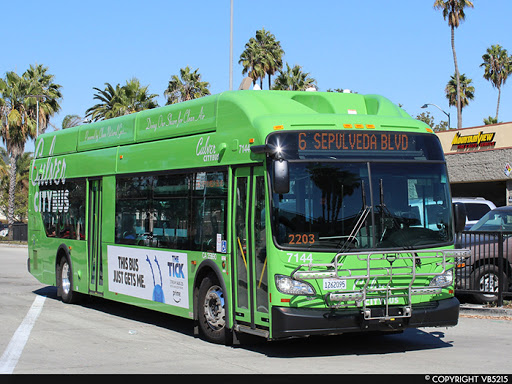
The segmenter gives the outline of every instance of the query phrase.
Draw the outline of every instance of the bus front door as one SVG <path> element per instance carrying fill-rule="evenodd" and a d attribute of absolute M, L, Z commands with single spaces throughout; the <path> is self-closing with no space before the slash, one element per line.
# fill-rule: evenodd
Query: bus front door
<path fill-rule="evenodd" d="M 263 336 L 268 335 L 269 321 L 269 315 L 266 247 L 265 224 L 265 181 L 262 166 L 236 169 L 235 174 L 233 200 L 233 249 L 234 271 L 233 276 L 235 319 L 235 323 L 239 330 L 250 333 L 259 334 Z"/>
<path fill-rule="evenodd" d="M 87 231 L 88 251 L 89 288 L 89 293 L 103 295 L 103 272 L 101 244 L 102 193 L 102 179 L 88 179 L 88 227 Z"/>

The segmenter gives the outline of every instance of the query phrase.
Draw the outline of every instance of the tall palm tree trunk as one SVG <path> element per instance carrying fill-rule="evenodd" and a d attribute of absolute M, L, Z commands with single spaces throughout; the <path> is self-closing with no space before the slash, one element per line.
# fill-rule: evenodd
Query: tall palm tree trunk
<path fill-rule="evenodd" d="M 498 87 L 498 97 L 497 104 L 496 115 L 495 120 L 496 118 L 496 123 L 498 123 L 498 116 L 500 103 L 501 91 L 501 87 Z"/>
<path fill-rule="evenodd" d="M 454 41 L 454 28 L 452 25 L 451 30 L 451 43 L 454 61 L 455 70 L 456 74 L 456 86 L 457 116 L 457 128 L 460 129 L 462 128 L 462 116 L 461 111 L 460 88 L 460 78 L 458 66 L 456 53 Z"/>
<path fill-rule="evenodd" d="M 13 230 L 14 218 L 15 198 L 16 176 L 16 164 L 17 156 L 12 155 L 10 159 L 10 168 L 9 187 L 8 210 L 8 240 L 13 240 Z"/>

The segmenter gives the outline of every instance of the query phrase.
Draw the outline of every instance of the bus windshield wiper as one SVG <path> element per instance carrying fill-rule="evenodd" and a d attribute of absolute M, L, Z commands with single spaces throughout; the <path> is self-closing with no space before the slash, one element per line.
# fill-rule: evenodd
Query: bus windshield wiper
<path fill-rule="evenodd" d="M 359 232 L 365 223 L 368 216 L 371 210 L 371 206 L 365 206 L 363 210 L 358 214 L 358 219 L 351 232 L 348 236 L 342 236 L 346 239 L 343 245 L 340 249 L 338 253 L 341 253 L 348 249 L 348 245 L 353 242 L 358 242 L 357 237 L 356 237 Z"/>
<path fill-rule="evenodd" d="M 364 180 L 362 180 L 361 183 L 363 208 L 358 214 L 356 223 L 353 228 L 351 232 L 348 236 L 342 236 L 346 239 L 338 253 L 342 253 L 348 249 L 348 245 L 353 242 L 358 242 L 357 237 L 356 237 L 362 227 L 366 224 L 366 220 L 371 210 L 371 206 L 366 205 L 366 198 Z"/>

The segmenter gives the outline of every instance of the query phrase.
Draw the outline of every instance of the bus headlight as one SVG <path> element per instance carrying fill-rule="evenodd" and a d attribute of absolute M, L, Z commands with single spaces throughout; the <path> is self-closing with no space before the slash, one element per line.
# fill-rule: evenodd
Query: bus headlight
<path fill-rule="evenodd" d="M 435 276 L 432 280 L 429 285 L 431 287 L 447 287 L 453 284 L 453 269 L 449 269 L 444 273 L 440 275 Z"/>
<path fill-rule="evenodd" d="M 305 296 L 315 295 L 315 291 L 312 285 L 306 282 L 301 281 L 293 279 L 289 276 L 283 275 L 275 275 L 275 280 L 278 291 L 285 294 L 294 295 L 307 295 Z"/>

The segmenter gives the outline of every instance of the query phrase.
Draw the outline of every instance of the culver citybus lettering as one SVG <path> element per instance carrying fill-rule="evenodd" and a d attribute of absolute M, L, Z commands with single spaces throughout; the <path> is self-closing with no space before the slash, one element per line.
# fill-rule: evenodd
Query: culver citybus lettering
<path fill-rule="evenodd" d="M 396 134 L 384 133 L 380 134 L 374 133 L 345 133 L 323 132 L 313 133 L 312 140 L 308 137 L 309 133 L 299 133 L 298 138 L 298 144 L 299 150 L 308 150 L 311 145 L 316 150 L 370 150 L 393 151 L 407 151 L 409 147 L 408 135 L 404 134 Z"/>
<path fill-rule="evenodd" d="M 35 191 L 33 203 L 35 212 L 66 213 L 69 211 L 69 190 L 64 186 L 66 179 L 66 163 L 65 158 L 59 159 L 52 157 L 55 146 L 56 139 L 55 135 L 52 140 L 49 152 L 49 156 L 46 161 L 41 163 L 38 172 L 35 163 L 37 158 L 43 157 L 44 143 L 44 139 L 40 140 L 35 151 L 34 160 L 30 172 L 30 178 L 33 186 L 57 185 L 61 184 L 60 190 Z"/>
<path fill-rule="evenodd" d="M 198 141 L 196 148 L 196 156 L 202 156 L 204 162 L 211 161 L 216 161 L 219 159 L 219 155 L 216 151 L 216 146 L 214 145 L 210 145 L 209 143 L 210 137 L 209 135 L 204 143 L 203 138 L 202 136 Z"/>
<path fill-rule="evenodd" d="M 33 186 L 49 185 L 56 184 L 54 185 L 64 184 L 66 179 L 65 175 L 66 171 L 66 163 L 65 158 L 59 159 L 52 157 L 53 152 L 55 145 L 55 141 L 56 137 L 53 138 L 48 159 L 40 165 L 38 172 L 35 163 L 36 159 L 43 156 L 44 140 L 40 140 L 37 146 L 33 163 L 30 173 L 30 178 Z"/>

